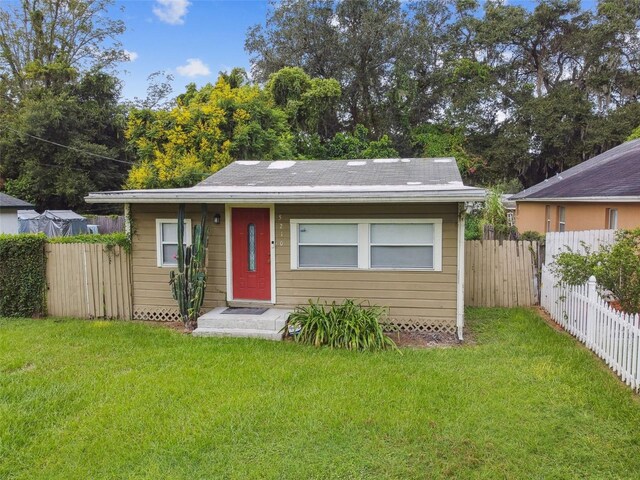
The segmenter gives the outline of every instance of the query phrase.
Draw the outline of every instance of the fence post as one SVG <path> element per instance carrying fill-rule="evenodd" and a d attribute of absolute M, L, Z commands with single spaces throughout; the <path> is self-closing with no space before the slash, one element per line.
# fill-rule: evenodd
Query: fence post
<path fill-rule="evenodd" d="M 587 314 L 587 341 L 586 343 L 588 348 L 593 349 L 594 345 L 595 324 L 596 308 L 598 299 L 598 295 L 596 289 L 596 279 L 593 275 L 588 279 L 587 290 L 588 301 Z"/>

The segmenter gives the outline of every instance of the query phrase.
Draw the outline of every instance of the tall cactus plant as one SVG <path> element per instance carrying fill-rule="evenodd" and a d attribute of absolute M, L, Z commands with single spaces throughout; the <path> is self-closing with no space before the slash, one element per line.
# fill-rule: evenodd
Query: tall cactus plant
<path fill-rule="evenodd" d="M 179 204 L 177 234 L 178 232 L 177 272 L 170 271 L 170 282 L 173 298 L 177 301 L 181 317 L 186 329 L 191 330 L 195 329 L 197 325 L 197 319 L 200 314 L 206 287 L 206 255 L 208 231 L 206 226 L 207 208 L 206 204 L 202 205 L 201 219 L 200 224 L 195 226 L 191 245 L 181 248 L 184 243 L 185 204 Z"/>

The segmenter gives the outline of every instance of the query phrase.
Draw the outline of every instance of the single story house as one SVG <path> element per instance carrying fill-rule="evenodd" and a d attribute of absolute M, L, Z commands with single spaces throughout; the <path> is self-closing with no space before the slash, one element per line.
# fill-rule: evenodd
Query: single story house
<path fill-rule="evenodd" d="M 33 205 L 27 202 L 4 193 L 0 193 L 0 234 L 18 234 L 18 210 L 33 207 Z"/>
<path fill-rule="evenodd" d="M 201 204 L 207 204 L 209 221 L 207 290 L 203 310 L 229 306 L 288 308 L 306 304 L 311 299 L 331 302 L 351 298 L 389 307 L 390 318 L 401 330 L 457 332 L 461 338 L 463 325 L 464 235 L 465 203 L 484 200 L 485 191 L 463 185 L 455 160 L 451 158 L 284 161 L 236 161 L 192 188 L 119 191 L 92 193 L 85 200 L 90 203 L 123 203 L 132 228 L 133 318 L 147 320 L 179 320 L 178 312 L 168 284 L 169 271 L 176 267 L 178 203 L 187 207 L 186 225 L 189 230 L 199 221 Z"/>
<path fill-rule="evenodd" d="M 514 195 L 510 198 L 516 201 L 516 225 L 519 232 L 536 231 L 540 233 L 599 229 L 640 228 L 640 138 L 620 145 Z"/>

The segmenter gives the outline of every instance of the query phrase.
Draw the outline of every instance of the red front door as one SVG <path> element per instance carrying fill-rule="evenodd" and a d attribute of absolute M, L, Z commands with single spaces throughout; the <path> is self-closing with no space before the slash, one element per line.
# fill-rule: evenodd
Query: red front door
<path fill-rule="evenodd" d="M 266 208 L 232 208 L 232 264 L 233 296 L 234 300 L 271 300 L 270 215 L 270 210 Z"/>

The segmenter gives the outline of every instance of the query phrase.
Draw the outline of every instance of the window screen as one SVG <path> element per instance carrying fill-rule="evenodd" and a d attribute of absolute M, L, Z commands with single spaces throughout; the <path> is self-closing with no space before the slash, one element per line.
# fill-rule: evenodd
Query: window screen
<path fill-rule="evenodd" d="M 307 223 L 298 225 L 298 263 L 299 267 L 318 267 L 329 268 L 333 267 L 354 268 L 358 267 L 358 224 L 315 224 Z"/>
<path fill-rule="evenodd" d="M 407 224 L 400 223 L 396 224 L 370 224 L 370 268 L 396 268 L 400 269 L 423 268 L 433 268 L 434 224 Z"/>

